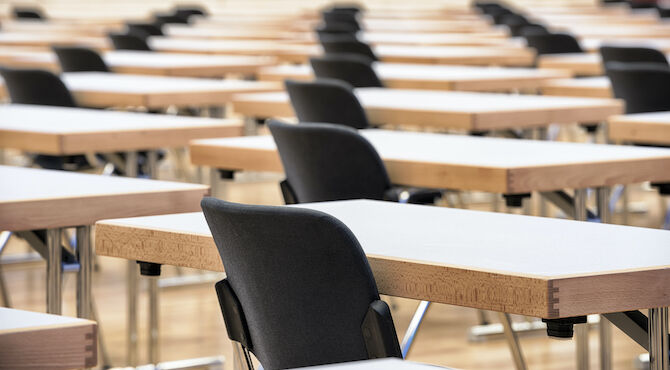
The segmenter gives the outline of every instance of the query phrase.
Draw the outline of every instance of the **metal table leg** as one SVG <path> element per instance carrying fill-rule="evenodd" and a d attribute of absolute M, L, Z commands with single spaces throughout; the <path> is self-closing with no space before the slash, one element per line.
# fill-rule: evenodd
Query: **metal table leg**
<path fill-rule="evenodd" d="M 149 342 L 148 352 L 149 362 L 153 364 L 158 364 L 160 355 L 159 344 L 159 305 L 158 298 L 159 300 L 158 287 L 158 276 L 152 276 L 146 278 L 148 279 L 149 309 L 149 324 L 148 328 L 149 332 L 148 334 Z"/>
<path fill-rule="evenodd" d="M 649 309 L 649 344 L 650 366 L 650 370 L 668 370 L 670 367 L 668 335 L 668 308 L 666 307 Z"/>
<path fill-rule="evenodd" d="M 253 117 L 245 117 L 244 120 L 244 135 L 247 136 L 253 136 L 258 134 L 258 125 L 255 118 Z"/>
<path fill-rule="evenodd" d="M 582 370 L 588 369 L 589 365 L 589 355 L 588 332 L 587 324 L 576 324 L 575 326 L 574 333 L 576 348 L 577 369 Z M 574 219 L 580 221 L 586 221 L 586 189 L 575 189 L 574 194 L 574 202 L 575 210 Z"/>
<path fill-rule="evenodd" d="M 125 173 L 127 177 L 131 177 L 132 178 L 137 177 L 138 170 L 137 165 L 138 167 L 138 155 L 136 151 L 127 151 L 126 154 Z"/>
<path fill-rule="evenodd" d="M 505 336 L 510 347 L 510 351 L 513 357 L 514 362 L 517 370 L 523 370 L 527 369 L 524 357 L 519 344 L 518 337 L 512 327 L 510 315 L 507 313 L 502 312 L 498 312 L 499 318 L 502 324 L 503 324 Z"/>
<path fill-rule="evenodd" d="M 62 229 L 57 228 L 47 230 L 47 246 L 48 250 L 47 269 L 47 295 L 46 299 L 47 303 L 47 313 L 60 315 L 62 310 L 62 256 L 61 243 Z"/>
<path fill-rule="evenodd" d="M 127 348 L 127 364 L 130 366 L 137 366 L 137 311 L 138 289 L 138 269 L 136 261 L 130 259 L 127 263 L 126 283 L 127 285 Z M 137 177 L 137 152 L 133 151 L 127 151 L 126 155 L 125 172 L 126 176 L 132 178 Z"/>
<path fill-rule="evenodd" d="M 152 179 L 157 179 L 158 177 L 158 171 L 157 166 L 158 158 L 158 154 L 156 150 L 149 150 L 147 153 L 147 172 L 148 176 Z"/>
<path fill-rule="evenodd" d="M 414 339 L 424 317 L 430 305 L 431 301 L 421 301 L 411 320 L 407 330 L 401 344 L 401 350 L 403 358 L 406 358 L 412 346 Z"/>
<path fill-rule="evenodd" d="M 127 291 L 127 365 L 132 366 L 137 366 L 138 355 L 137 348 L 137 311 L 138 289 L 138 269 L 136 261 L 132 260 L 127 260 L 127 273 L 126 277 Z"/>
<path fill-rule="evenodd" d="M 213 197 L 217 197 L 218 193 L 220 179 L 219 176 L 219 172 L 217 168 L 211 166 L 210 171 L 210 195 Z"/>
<path fill-rule="evenodd" d="M 78 274 L 77 285 L 77 315 L 81 318 L 91 319 L 92 315 L 91 308 L 92 308 L 91 299 L 92 258 L 91 235 L 91 226 L 79 226 L 76 230 L 76 237 L 77 243 L 76 250 L 80 267 Z"/>
<path fill-rule="evenodd" d="M 600 356 L 600 366 L 602 370 L 610 370 L 612 367 L 612 330 L 610 322 L 602 317 L 599 323 L 599 336 L 600 348 L 599 352 Z M 609 202 L 610 198 L 610 189 L 607 187 L 599 187 L 596 191 L 598 213 L 601 223 L 611 223 Z"/>

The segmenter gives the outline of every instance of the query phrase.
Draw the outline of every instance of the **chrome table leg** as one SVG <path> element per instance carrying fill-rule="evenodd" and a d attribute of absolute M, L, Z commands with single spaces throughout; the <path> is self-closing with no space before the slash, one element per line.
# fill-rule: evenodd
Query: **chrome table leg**
<path fill-rule="evenodd" d="M 668 307 L 662 307 L 649 309 L 649 344 L 650 370 L 668 370 L 670 366 L 669 363 L 670 361 L 668 353 L 669 349 L 668 336 Z"/>
<path fill-rule="evenodd" d="M 91 300 L 92 258 L 91 235 L 91 226 L 79 226 L 76 230 L 76 239 L 77 241 L 76 250 L 80 267 L 77 278 L 77 316 L 81 318 L 92 319 L 91 306 L 92 308 Z"/>
<path fill-rule="evenodd" d="M 60 315 L 62 310 L 62 250 L 61 243 L 62 229 L 57 228 L 47 230 L 47 247 L 48 251 L 47 256 L 47 295 L 46 299 L 47 303 L 47 313 L 56 314 Z"/>

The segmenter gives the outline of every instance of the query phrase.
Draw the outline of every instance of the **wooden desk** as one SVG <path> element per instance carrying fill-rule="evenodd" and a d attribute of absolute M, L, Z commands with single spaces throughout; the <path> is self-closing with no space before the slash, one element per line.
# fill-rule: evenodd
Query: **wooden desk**
<path fill-rule="evenodd" d="M 403 19 L 375 18 L 377 19 L 364 19 L 361 23 L 362 28 L 374 32 L 391 32 L 414 33 L 469 33 L 486 32 L 492 29 L 491 25 L 483 19 L 471 20 L 461 20 L 453 19 L 449 20 Z M 304 21 L 297 21 L 290 24 L 291 29 L 298 31 L 312 31 L 319 22 L 312 20 L 306 20 Z"/>
<path fill-rule="evenodd" d="M 670 145 L 670 112 L 655 112 L 653 113 L 629 114 L 610 117 L 608 121 L 608 132 L 610 140 L 617 142 L 627 142 L 651 144 L 662 145 L 666 146 Z"/>
<path fill-rule="evenodd" d="M 506 33 L 492 30 L 488 32 L 468 33 L 405 33 L 383 32 L 361 32 L 358 37 L 362 40 L 373 45 L 384 44 L 441 46 L 497 46 L 523 45 L 518 40 L 510 41 Z M 319 43 L 317 38 L 313 32 L 291 32 L 262 29 L 224 29 L 220 27 L 202 26 L 197 27 L 178 25 L 171 25 L 166 28 L 166 35 L 172 38 L 223 40 L 271 40 L 310 45 L 315 45 Z"/>
<path fill-rule="evenodd" d="M 8 369 L 13 368 L 42 368 L 57 369 L 90 368 L 97 365 L 97 324 L 93 321 L 6 308 L 0 306 L 0 368 Z"/>
<path fill-rule="evenodd" d="M 538 58 L 538 68 L 563 69 L 571 71 L 574 75 L 581 76 L 600 76 L 604 74 L 601 58 L 599 54 L 591 53 L 568 53 L 564 54 L 556 54 L 540 55 Z"/>
<path fill-rule="evenodd" d="M 611 115 L 624 113 L 622 101 L 611 99 L 593 99 L 481 93 L 371 88 L 357 88 L 355 92 L 364 108 L 371 123 L 376 124 L 406 125 L 473 130 L 495 130 L 499 129 L 540 127 L 555 123 L 596 122 L 605 120 Z M 233 98 L 235 112 L 254 117 L 292 117 L 294 113 L 286 92 L 239 95 Z"/>
<path fill-rule="evenodd" d="M 94 72 L 65 73 L 61 77 L 79 105 L 89 107 L 138 106 L 159 109 L 174 105 L 179 106 L 222 106 L 230 102 L 234 94 L 246 92 L 276 91 L 282 88 L 280 84 L 269 82 L 263 82 L 240 80 L 221 80 L 174 77 L 134 75 Z"/>
<path fill-rule="evenodd" d="M 100 50 L 107 50 L 111 48 L 110 44 L 106 38 L 100 37 L 73 36 L 67 33 L 39 33 L 17 32 L 0 32 L 0 45 L 9 46 L 32 46 L 45 48 L 49 48 L 53 45 L 71 45 L 76 44 Z"/>
<path fill-rule="evenodd" d="M 445 189 L 472 190 L 506 194 L 521 194 L 536 191 L 550 191 L 608 186 L 646 181 L 670 181 L 670 150 L 651 148 L 476 137 L 451 135 L 380 130 L 360 130 L 376 149 L 384 161 L 392 182 L 401 185 Z M 232 170 L 283 172 L 283 168 L 272 137 L 268 136 L 245 137 L 195 140 L 190 144 L 192 164 Z"/>
<path fill-rule="evenodd" d="M 612 98 L 613 94 L 610 81 L 608 77 L 586 77 L 584 78 L 578 78 L 556 79 L 548 80 L 544 81 L 541 91 L 543 95 L 581 97 L 606 98 Z"/>
<path fill-rule="evenodd" d="M 562 31 L 567 31 L 580 37 L 603 38 L 666 38 L 670 37 L 670 26 L 666 24 L 642 25 L 633 24 L 625 25 L 596 25 L 590 24 L 588 25 L 572 25 L 564 28 Z"/>
<path fill-rule="evenodd" d="M 114 51 L 103 54 L 104 59 L 114 72 L 133 74 L 145 74 L 188 77 L 222 77 L 228 74 L 240 74 L 249 75 L 254 73 L 260 68 L 275 65 L 276 61 L 274 57 L 258 56 L 228 55 L 204 56 L 189 54 L 179 54 L 133 51 Z"/>
<path fill-rule="evenodd" d="M 390 45 L 377 45 L 374 50 L 378 57 L 384 62 L 407 63 L 442 64 L 487 65 L 516 66 L 532 66 L 534 62 L 535 52 L 531 49 L 515 46 L 479 46 L 475 47 L 439 46 L 412 46 Z"/>
<path fill-rule="evenodd" d="M 0 105 L 0 148 L 10 148 L 50 155 L 69 155 L 93 152 L 99 153 L 121 151 L 131 151 L 186 146 L 191 139 L 238 136 L 243 135 L 243 127 L 239 120 L 202 118 L 100 110 L 11 104 L 12 105 Z"/>
<path fill-rule="evenodd" d="M 360 361 L 326 365 L 308 367 L 304 370 L 432 370 L 447 369 L 439 366 L 418 363 L 394 358 L 386 358 L 384 359 L 380 359 Z"/>
<path fill-rule="evenodd" d="M 538 68 L 561 69 L 565 69 L 570 71 L 577 76 L 600 76 L 604 74 L 601 57 L 598 53 L 568 53 L 564 54 L 560 54 L 542 55 L 538 57 Z M 638 43 L 637 46 L 643 46 L 647 45 L 653 48 L 655 46 L 643 43 Z M 621 44 L 621 45 L 630 46 L 630 43 Z M 666 56 L 670 59 L 670 53 Z M 607 43 L 611 45 L 616 43 Z"/>
<path fill-rule="evenodd" d="M 70 172 L 0 166 L 0 178 L 7 180 L 0 182 L 0 230 L 15 231 L 47 229 L 47 312 L 60 314 L 62 305 L 61 282 L 61 229 L 68 227 L 77 227 L 78 253 L 80 259 L 79 284 L 78 316 L 90 319 L 90 283 L 92 250 L 90 243 L 90 225 L 103 218 L 126 217 L 196 211 L 200 209 L 199 203 L 201 198 L 209 193 L 208 186 L 151 180 L 82 174 Z"/>
<path fill-rule="evenodd" d="M 186 38 L 175 38 L 154 36 L 149 38 L 148 42 L 152 49 L 159 52 L 182 53 L 208 54 L 213 55 L 225 54 L 230 55 L 243 55 L 268 56 L 275 57 L 283 61 L 289 61 L 293 62 L 297 61 L 304 62 L 311 56 L 319 53 L 319 49 L 312 45 L 307 45 L 284 43 L 277 42 L 269 40 L 221 40 Z"/>
<path fill-rule="evenodd" d="M 569 77 L 569 72 L 562 70 L 534 69 L 526 68 L 513 68 L 450 66 L 411 64 L 376 63 L 374 67 L 377 73 L 387 87 L 394 88 L 440 90 L 477 91 L 510 91 L 518 89 L 533 89 L 542 86 L 544 82 L 556 78 Z M 309 80 L 314 78 L 311 66 L 307 65 L 281 65 L 259 69 L 257 74 L 258 80 L 275 81 L 282 81 L 286 79 Z"/>
<path fill-rule="evenodd" d="M 325 212 L 337 218 L 349 227 L 360 243 L 368 258 L 380 293 L 408 298 L 545 318 L 554 318 L 640 309 L 654 307 L 658 313 L 670 304 L 670 254 L 666 253 L 670 240 L 670 233 L 660 230 L 495 213 L 361 200 L 305 204 L 299 206 Z M 96 245 L 101 255 L 223 272 L 223 266 L 207 225 L 201 212 L 176 215 L 104 221 L 97 223 Z M 668 333 L 666 329 L 652 340 L 658 340 Z M 655 346 L 651 357 L 660 355 Z"/>
<path fill-rule="evenodd" d="M 657 49 L 665 53 L 670 53 L 670 35 L 666 38 L 628 38 L 622 37 L 584 38 L 579 41 L 582 48 L 589 52 L 598 53 L 600 46 L 604 45 L 615 46 L 624 46 L 645 47 Z M 642 28 L 646 26 L 638 26 Z"/>
<path fill-rule="evenodd" d="M 530 66 L 534 63 L 535 53 L 530 49 L 515 45 L 505 46 L 479 46 L 475 47 L 437 46 L 378 45 L 373 50 L 383 62 L 437 64 L 498 65 L 511 66 Z M 161 52 L 212 54 L 236 54 L 273 56 L 284 62 L 299 63 L 307 63 L 310 57 L 323 54 L 322 47 L 315 45 L 294 44 L 259 40 L 224 40 L 186 39 L 159 37 L 152 37 L 149 41 L 152 48 Z"/>
<path fill-rule="evenodd" d="M 232 55 L 221 55 L 211 56 L 207 55 L 160 53 L 141 51 L 110 51 L 102 55 L 105 62 L 113 72 L 129 74 L 142 74 L 185 77 L 222 77 L 228 74 L 242 74 L 249 75 L 254 73 L 260 68 L 275 65 L 277 61 L 271 57 Z M 28 50 L 14 50 L 0 50 L 0 62 L 9 65 L 25 68 L 39 68 L 46 69 L 56 72 L 60 72 L 60 66 L 56 56 L 50 51 Z"/>

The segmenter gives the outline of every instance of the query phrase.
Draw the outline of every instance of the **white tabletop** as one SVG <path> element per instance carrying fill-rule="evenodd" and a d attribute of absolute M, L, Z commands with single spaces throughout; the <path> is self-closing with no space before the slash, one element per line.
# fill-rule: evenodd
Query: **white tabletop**
<path fill-rule="evenodd" d="M 31 105 L 0 105 L 0 147 L 13 148 L 47 154 L 79 154 L 91 151 L 98 152 L 161 148 L 187 145 L 190 139 L 227 136 L 237 136 L 242 134 L 242 123 L 236 119 L 219 119 L 101 110 Z"/>
<path fill-rule="evenodd" d="M 420 90 L 373 88 L 356 88 L 355 93 L 366 111 L 371 122 L 376 123 L 419 125 L 436 126 L 470 129 L 498 129 L 558 123 L 590 122 L 606 119 L 609 115 L 623 113 L 623 103 L 619 100 L 542 96 Z M 241 94 L 234 96 L 234 105 L 240 113 L 284 117 L 294 115 L 286 92 L 275 93 Z"/>
<path fill-rule="evenodd" d="M 551 191 L 566 188 L 579 188 L 605 186 L 646 180 L 663 181 L 670 180 L 670 149 L 655 148 L 491 138 L 425 133 L 378 130 L 360 130 L 361 134 L 370 141 L 385 162 L 391 178 L 395 183 L 414 186 L 469 190 L 477 190 L 513 194 L 535 191 Z M 273 139 L 269 136 L 230 138 L 196 140 L 191 142 L 191 157 L 194 164 L 236 170 L 267 171 L 283 171 Z"/>
<path fill-rule="evenodd" d="M 5 166 L 0 166 L 0 172 L 5 180 L 0 183 L 0 204 L 33 200 L 64 199 L 81 200 L 91 196 L 136 194 L 189 189 L 206 191 L 208 187 L 204 185 L 140 179 L 112 176 L 103 176 L 61 171 Z"/>
<path fill-rule="evenodd" d="M 92 322 L 88 320 L 78 318 L 34 312 L 22 310 L 0 307 L 0 335 L 17 330 L 34 330 L 50 326 L 80 324 L 91 324 Z"/>
<path fill-rule="evenodd" d="M 0 166 L 0 209 L 0 230 L 25 230 L 56 227 L 67 227 L 91 224 L 100 219 L 111 217 L 127 217 L 193 211 L 199 209 L 199 199 L 208 193 L 208 186 L 193 184 L 75 173 L 69 172 L 4 166 Z"/>
<path fill-rule="evenodd" d="M 567 72 L 561 70 L 526 68 L 483 67 L 473 66 L 442 65 L 388 63 L 375 63 L 373 67 L 382 80 L 395 80 L 455 82 L 475 81 L 538 80 L 565 77 L 569 77 Z M 310 65 L 292 65 L 286 64 L 277 66 L 263 68 L 258 74 L 265 75 L 275 75 L 279 78 L 294 78 L 299 77 L 308 78 L 313 76 L 313 71 Z"/>
<path fill-rule="evenodd" d="M 297 206 L 322 211 L 339 219 L 351 229 L 367 255 L 382 294 L 406 294 L 414 298 L 478 307 L 493 307 L 497 310 L 518 313 L 524 312 L 543 317 L 556 317 L 617 311 L 623 307 L 638 309 L 650 303 L 645 296 L 661 306 L 669 304 L 670 286 L 666 284 L 670 271 L 669 232 L 662 230 L 486 212 L 363 200 L 305 204 Z M 184 214 L 103 221 L 98 223 L 97 243 L 102 254 L 126 258 L 140 258 L 147 261 L 222 271 L 221 261 L 211 239 L 211 233 L 201 212 Z M 139 241 L 131 248 L 115 242 L 122 235 L 132 235 Z M 613 289 L 596 300 L 583 299 L 599 289 Z M 654 288 L 637 291 L 642 280 Z M 494 301 L 506 301 L 508 305 L 498 306 Z M 514 280 L 527 281 L 529 285 Z"/>
<path fill-rule="evenodd" d="M 614 161 L 639 159 L 670 158 L 670 149 L 562 142 L 511 139 L 396 131 L 371 129 L 359 131 L 375 148 L 383 159 L 419 162 L 444 163 L 473 166 L 505 168 L 514 168 Z M 276 146 L 271 136 L 248 136 L 244 137 L 222 138 L 197 140 L 192 143 L 222 145 L 232 147 L 251 148 L 276 151 Z"/>
<path fill-rule="evenodd" d="M 153 93 L 176 92 L 184 93 L 195 92 L 233 92 L 240 93 L 246 90 L 251 91 L 267 88 L 273 89 L 277 88 L 277 84 L 243 80 L 189 78 L 122 74 L 95 72 L 71 72 L 62 74 L 62 79 L 69 89 L 73 91 L 89 91 L 149 94 Z"/>

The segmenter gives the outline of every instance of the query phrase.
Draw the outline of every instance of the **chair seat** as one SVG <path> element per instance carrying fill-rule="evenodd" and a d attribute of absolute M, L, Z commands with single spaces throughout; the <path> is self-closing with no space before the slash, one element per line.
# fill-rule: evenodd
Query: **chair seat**
<path fill-rule="evenodd" d="M 385 199 L 391 201 L 414 204 L 434 204 L 436 200 L 442 196 L 442 192 L 438 190 L 422 188 L 393 187 L 385 193 Z"/>
<path fill-rule="evenodd" d="M 84 155 L 62 156 L 38 155 L 34 159 L 34 163 L 41 167 L 41 168 L 55 170 L 81 171 L 93 168 Z"/>

